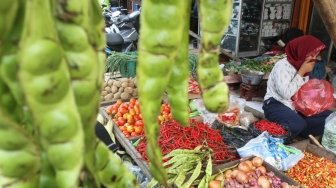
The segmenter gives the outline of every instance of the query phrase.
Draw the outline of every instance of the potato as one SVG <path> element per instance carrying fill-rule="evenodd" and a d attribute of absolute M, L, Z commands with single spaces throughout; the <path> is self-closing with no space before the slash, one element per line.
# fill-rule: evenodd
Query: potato
<path fill-rule="evenodd" d="M 137 92 L 134 88 L 132 95 L 134 97 L 138 96 L 137 95 Z"/>
<path fill-rule="evenodd" d="M 104 88 L 105 91 L 110 92 L 111 88 L 108 86 Z"/>
<path fill-rule="evenodd" d="M 121 82 L 117 80 L 115 80 L 113 84 L 115 86 L 119 88 L 120 86 L 121 88 Z"/>
<path fill-rule="evenodd" d="M 120 99 L 121 92 L 118 92 L 113 95 L 113 99 Z"/>
<path fill-rule="evenodd" d="M 101 92 L 102 97 L 103 96 L 106 96 L 108 93 L 108 91 L 105 91 L 105 90 Z"/>
<path fill-rule="evenodd" d="M 109 80 L 108 80 L 107 84 L 108 86 L 112 86 L 114 82 L 115 81 L 111 79 Z"/>
<path fill-rule="evenodd" d="M 118 88 L 116 86 L 112 86 L 111 88 L 111 92 L 114 94 L 118 92 Z"/>
<path fill-rule="evenodd" d="M 104 101 L 104 96 L 101 96 L 100 99 L 100 101 Z"/>
<path fill-rule="evenodd" d="M 119 81 L 122 82 L 127 82 L 128 80 L 128 78 L 119 78 Z"/>
<path fill-rule="evenodd" d="M 129 87 L 127 87 L 124 89 L 124 93 L 125 92 L 129 94 L 132 94 L 133 92 L 133 88 Z"/>
<path fill-rule="evenodd" d="M 109 101 L 113 99 L 113 94 L 109 93 L 111 94 L 106 95 L 104 98 L 105 101 Z"/>
<path fill-rule="evenodd" d="M 103 84 L 103 88 L 107 87 L 108 86 L 107 82 L 104 82 Z"/>
<path fill-rule="evenodd" d="M 125 88 L 128 87 L 128 82 L 122 82 L 121 85 L 121 87 Z"/>
<path fill-rule="evenodd" d="M 129 99 L 131 97 L 128 93 L 124 92 L 122 93 L 121 93 L 120 97 L 122 98 L 120 99 L 126 100 L 124 99 Z"/>
<path fill-rule="evenodd" d="M 121 87 L 118 89 L 118 93 L 119 91 L 120 93 L 124 91 L 124 89 L 125 88 Z"/>
<path fill-rule="evenodd" d="M 133 80 L 135 87 L 137 84 L 137 80 L 138 79 L 134 78 L 134 82 Z"/>
<path fill-rule="evenodd" d="M 132 88 L 136 87 L 135 86 L 134 82 L 133 81 L 129 81 L 131 82 L 128 82 L 128 86 Z"/>

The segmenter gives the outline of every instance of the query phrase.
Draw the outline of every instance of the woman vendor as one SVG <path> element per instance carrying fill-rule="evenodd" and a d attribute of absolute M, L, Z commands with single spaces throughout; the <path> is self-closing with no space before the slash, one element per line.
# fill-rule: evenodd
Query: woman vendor
<path fill-rule="evenodd" d="M 325 45 L 321 41 L 314 37 L 309 35 L 305 35 L 297 38 L 291 41 L 286 45 L 285 50 L 287 57 L 278 61 L 275 65 L 270 74 L 267 84 L 267 92 L 264 99 L 263 109 L 266 119 L 277 123 L 286 127 L 291 131 L 292 137 L 300 136 L 304 137 L 308 137 L 309 134 L 316 135 L 314 136 L 323 134 L 324 126 L 326 117 L 330 115 L 331 111 L 327 111 L 308 117 L 306 117 L 295 110 L 292 103 L 292 97 L 309 78 L 309 74 L 313 69 L 316 62 L 316 59 L 321 51 L 325 49 Z"/>

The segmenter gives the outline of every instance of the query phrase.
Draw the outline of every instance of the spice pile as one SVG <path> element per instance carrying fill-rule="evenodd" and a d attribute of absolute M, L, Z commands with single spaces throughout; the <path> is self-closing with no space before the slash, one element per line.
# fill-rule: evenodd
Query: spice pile
<path fill-rule="evenodd" d="M 223 139 L 218 131 L 211 128 L 204 124 L 191 118 L 189 127 L 183 127 L 174 120 L 168 122 L 164 122 L 161 127 L 160 130 L 159 144 L 162 151 L 163 155 L 165 155 L 172 151 L 176 149 L 189 149 L 191 150 L 200 145 L 205 145 L 213 150 L 213 155 L 214 161 L 231 161 L 237 159 L 236 153 L 227 145 L 223 141 Z M 144 159 L 148 161 L 146 150 L 146 139 L 141 140 L 137 147 L 137 149 Z"/>
<path fill-rule="evenodd" d="M 261 121 L 255 123 L 254 126 L 256 130 L 261 131 L 261 132 L 266 131 L 270 134 L 274 136 L 283 136 L 287 134 L 288 132 L 280 125 L 276 123 L 265 120 L 261 120 Z"/>
<path fill-rule="evenodd" d="M 302 160 L 300 160 L 298 164 L 289 170 L 287 174 L 289 176 L 298 182 L 302 185 L 311 188 L 331 188 L 335 187 L 336 183 L 336 164 L 329 160 L 323 157 L 318 157 L 310 153 L 306 152 L 305 153 L 304 152 L 305 156 Z"/>

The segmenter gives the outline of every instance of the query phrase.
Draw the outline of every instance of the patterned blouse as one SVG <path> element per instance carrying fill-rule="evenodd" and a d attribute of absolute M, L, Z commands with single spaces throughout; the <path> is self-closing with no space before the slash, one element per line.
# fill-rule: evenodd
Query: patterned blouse
<path fill-rule="evenodd" d="M 283 58 L 276 63 L 270 74 L 267 84 L 267 91 L 264 100 L 266 100 L 272 97 L 278 101 L 282 103 L 293 110 L 295 109 L 292 104 L 292 102 L 291 98 L 299 89 L 304 83 L 308 81 L 309 77 L 301 77 L 301 76 L 297 74 L 297 70 L 288 62 L 287 58 Z"/>

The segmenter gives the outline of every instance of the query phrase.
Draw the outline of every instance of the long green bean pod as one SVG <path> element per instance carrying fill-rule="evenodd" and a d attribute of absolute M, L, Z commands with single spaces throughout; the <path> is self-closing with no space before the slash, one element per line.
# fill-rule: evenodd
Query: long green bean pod
<path fill-rule="evenodd" d="M 41 178 L 42 183 L 41 187 L 77 187 L 79 175 L 83 164 L 84 146 L 84 138 L 82 126 L 79 114 L 77 110 L 74 95 L 71 89 L 69 71 L 66 63 L 64 59 L 64 54 L 58 40 L 50 1 L 42 0 L 27 0 L 26 12 L 23 35 L 20 43 L 19 62 L 19 81 L 25 95 L 25 99 L 28 107 L 31 112 L 34 125 L 37 127 L 42 151 L 41 156 L 45 156 L 43 162 L 44 166 L 49 163 L 51 167 L 46 170 L 42 170 L 42 178 L 45 173 L 50 181 L 45 181 Z M 49 174 L 54 175 L 55 184 L 51 185 L 52 179 Z"/>
<path fill-rule="evenodd" d="M 173 65 L 167 90 L 168 92 L 169 102 L 171 106 L 174 119 L 181 123 L 183 125 L 187 125 L 189 120 L 188 103 L 188 90 L 189 68 L 189 48 L 188 50 L 189 44 L 189 19 L 185 19 L 183 31 L 181 34 L 182 36 L 177 54 L 176 59 Z M 180 7 L 180 11 L 184 14 L 184 18 L 188 18 L 190 14 L 191 8 L 191 0 L 183 0 L 184 4 Z"/>
<path fill-rule="evenodd" d="M 91 176 L 95 177 L 94 166 L 94 149 L 96 138 L 94 132 L 95 123 L 98 112 L 98 107 L 101 85 L 98 78 L 102 77 L 103 73 L 99 67 L 98 57 L 94 48 L 90 43 L 88 35 L 91 31 L 92 27 L 90 19 L 91 0 L 84 0 L 80 1 L 76 0 L 70 0 L 62 2 L 55 0 L 55 9 L 57 17 L 57 29 L 62 46 L 65 53 L 68 67 L 70 71 L 71 85 L 75 95 L 76 103 L 81 119 L 85 136 L 85 165 Z M 90 181 L 98 186 L 97 178 Z M 101 12 L 91 12 L 97 14 Z"/>
<path fill-rule="evenodd" d="M 5 96 L 10 97 L 12 102 L 9 105 L 16 111 L 12 112 L 8 112 L 7 114 L 14 117 L 15 121 L 20 124 L 25 123 L 26 127 L 28 123 L 23 115 L 28 113 L 24 112 L 23 103 L 23 94 L 18 81 L 17 74 L 18 61 L 17 58 L 17 48 L 22 32 L 23 28 L 24 12 L 25 6 L 25 1 L 21 0 L 13 1 L 14 4 L 17 4 L 17 13 L 13 22 L 13 26 L 11 30 L 11 35 L 9 35 L 4 39 L 0 45 L 1 52 L 0 63 L 0 75 L 2 84 L 2 88 L 7 88 L 9 93 L 5 94 Z M 7 110 L 3 108 L 4 111 Z"/>
<path fill-rule="evenodd" d="M 199 81 L 202 91 L 202 96 L 205 106 L 209 111 L 214 112 L 221 112 L 225 111 L 228 107 L 229 101 L 229 92 L 227 84 L 223 80 L 223 74 L 218 65 L 219 59 L 219 44 L 222 37 L 231 17 L 232 7 L 232 0 L 199 0 L 200 20 L 201 32 L 202 38 L 201 43 L 202 47 L 199 56 L 199 63 L 197 68 L 197 72 Z"/>
<path fill-rule="evenodd" d="M 39 149 L 32 136 L 25 130 L 20 126 L 14 122 L 9 119 L 0 109 L 0 162 L 0 187 L 17 188 L 33 188 L 38 187 L 38 181 L 40 165 Z"/>
<path fill-rule="evenodd" d="M 158 139 L 159 126 L 157 120 L 160 111 L 162 96 L 168 84 L 171 73 L 176 56 L 179 49 L 178 47 L 181 40 L 181 36 L 184 26 L 183 24 L 186 14 L 179 9 L 187 2 L 179 0 L 156 1 L 158 0 L 147 0 L 142 3 L 141 27 L 140 31 L 138 65 L 137 73 L 138 87 L 138 91 L 140 102 L 141 112 L 145 125 L 145 130 L 148 142 L 147 151 L 150 162 L 150 170 L 153 176 L 157 181 L 166 186 L 167 184 L 167 175 L 160 159 L 162 159 L 162 155 L 157 143 Z"/>
<path fill-rule="evenodd" d="M 137 181 L 132 173 L 130 173 L 126 167 L 123 164 L 121 160 L 116 154 L 111 152 L 102 142 L 98 142 L 95 150 L 96 156 L 96 171 L 99 178 L 100 183 L 106 187 L 109 188 L 121 187 L 134 188 L 140 187 L 137 185 Z"/>
<path fill-rule="evenodd" d="M 12 30 L 12 28 L 14 24 L 16 15 L 19 8 L 19 1 L 21 0 L 2 0 L 0 4 L 0 44 L 1 46 L 2 41 L 6 39 Z"/>

